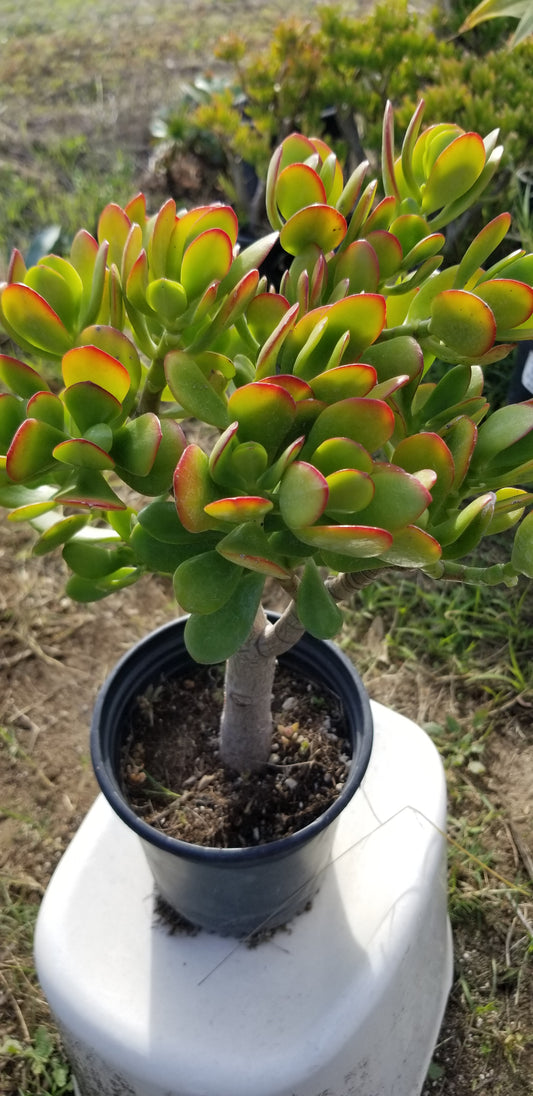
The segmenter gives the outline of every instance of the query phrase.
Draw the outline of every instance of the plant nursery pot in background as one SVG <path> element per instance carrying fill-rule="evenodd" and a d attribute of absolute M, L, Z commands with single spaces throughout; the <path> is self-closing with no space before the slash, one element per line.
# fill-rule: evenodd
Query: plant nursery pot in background
<path fill-rule="evenodd" d="M 372 748 L 372 718 L 368 696 L 351 661 L 334 645 L 306 635 L 280 659 L 281 665 L 296 676 L 326 688 L 341 701 L 353 753 L 347 780 L 338 797 L 322 815 L 292 835 L 251 848 L 208 848 L 171 837 L 146 823 L 130 806 L 122 788 L 121 769 L 124 745 L 129 733 L 129 717 L 135 700 L 163 677 L 191 675 L 197 667 L 186 650 L 184 639 L 185 617 L 156 630 L 130 650 L 110 674 L 97 699 L 92 723 L 91 746 L 95 773 L 103 793 L 118 816 L 139 836 L 160 897 L 192 925 L 224 935 L 242 937 L 283 924 L 305 908 L 318 888 L 322 872 L 329 860 L 338 816 L 356 792 L 366 771 Z M 179 733 L 179 727 L 169 729 L 169 736 Z"/>
<path fill-rule="evenodd" d="M 282 660 L 290 670 L 321 683 L 342 698 L 353 741 L 352 771 L 337 801 L 321 818 L 289 839 L 253 849 L 175 849 L 183 843 L 165 840 L 130 814 L 120 788 L 119 757 L 127 710 L 133 699 L 163 674 L 190 666 L 182 642 L 183 622 L 175 622 L 149 636 L 119 662 L 99 695 L 93 723 L 93 758 L 104 794 L 99 795 L 56 869 L 39 910 L 35 941 L 36 968 L 72 1066 L 76 1096 L 326 1096 L 420 1096 L 438 1035 L 452 979 L 452 952 L 446 888 L 446 789 L 442 762 L 428 735 L 410 720 L 372 700 L 371 705 L 351 664 L 334 646 L 305 636 Z M 174 932 L 158 914 L 157 891 L 187 917 L 219 931 Z M 240 935 L 276 921 L 287 927 L 259 936 L 257 946 L 221 933 Z M 169 855 L 173 868 L 162 866 Z"/>

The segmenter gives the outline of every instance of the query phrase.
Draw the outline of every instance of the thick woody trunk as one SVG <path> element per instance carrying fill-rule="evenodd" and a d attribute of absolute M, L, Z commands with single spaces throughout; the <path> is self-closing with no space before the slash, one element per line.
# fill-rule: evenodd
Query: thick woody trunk
<path fill-rule="evenodd" d="M 220 728 L 220 755 L 224 764 L 242 773 L 254 771 L 266 764 L 271 752 L 272 730 L 272 693 L 277 657 L 292 647 L 303 635 L 304 629 L 297 615 L 295 604 L 291 602 L 286 610 L 274 624 L 269 623 L 262 608 L 258 610 L 252 631 L 245 644 L 226 663 L 224 704 Z M 337 601 L 353 594 L 375 579 L 375 572 L 365 572 L 336 576 L 327 582 L 330 591 Z"/>
<path fill-rule="evenodd" d="M 275 655 L 263 656 L 258 649 L 258 640 L 263 633 L 267 622 L 264 613 L 260 608 L 249 638 L 236 654 L 229 658 L 226 666 L 224 704 L 220 730 L 220 752 L 223 763 L 240 772 L 248 772 L 261 767 L 267 762 L 271 752 L 272 726 L 271 708 L 273 683 L 276 664 Z"/>
<path fill-rule="evenodd" d="M 258 612 L 251 634 L 241 649 L 228 660 L 226 667 L 224 704 L 220 730 L 220 753 L 224 764 L 241 772 L 249 772 L 260 768 L 267 762 L 271 752 L 272 730 L 272 692 L 277 656 L 292 647 L 304 632 L 292 603 L 275 625 L 269 624 L 261 607 Z"/>

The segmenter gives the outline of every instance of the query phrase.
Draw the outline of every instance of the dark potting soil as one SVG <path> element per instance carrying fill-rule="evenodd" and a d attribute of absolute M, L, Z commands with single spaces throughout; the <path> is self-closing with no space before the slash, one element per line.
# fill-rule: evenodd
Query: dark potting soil
<path fill-rule="evenodd" d="M 270 760 L 260 773 L 240 775 L 223 767 L 218 752 L 218 727 L 223 701 L 223 673 L 220 667 L 198 667 L 188 677 L 166 678 L 138 699 L 130 715 L 130 733 L 123 755 L 123 786 L 131 808 L 150 825 L 171 836 L 199 845 L 223 848 L 252 846 L 269 842 L 294 833 L 318 817 L 335 801 L 346 780 L 352 752 L 340 700 L 323 686 L 293 676 L 281 667 L 276 674 L 273 703 L 273 745 Z"/>

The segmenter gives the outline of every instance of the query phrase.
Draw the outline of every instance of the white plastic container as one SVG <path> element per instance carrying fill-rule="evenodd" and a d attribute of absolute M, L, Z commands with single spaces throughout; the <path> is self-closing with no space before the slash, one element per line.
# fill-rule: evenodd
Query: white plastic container
<path fill-rule="evenodd" d="M 340 819 L 333 854 L 312 907 L 257 947 L 202 932 L 194 936 L 173 934 L 155 918 L 151 876 L 138 840 L 114 814 L 100 795 L 58 866 L 43 901 L 36 930 L 35 955 L 40 980 L 64 1039 L 80 1096 L 420 1096 L 451 986 L 452 950 L 446 902 L 445 841 L 446 789 L 441 761 L 431 741 L 414 723 L 376 703 L 372 705 L 376 737 L 364 783 Z"/>

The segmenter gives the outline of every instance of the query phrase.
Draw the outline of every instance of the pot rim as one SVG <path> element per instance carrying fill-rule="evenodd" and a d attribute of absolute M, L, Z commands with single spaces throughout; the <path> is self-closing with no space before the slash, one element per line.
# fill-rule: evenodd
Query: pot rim
<path fill-rule="evenodd" d="M 340 814 L 360 786 L 370 759 L 373 741 L 373 720 L 368 695 L 354 665 L 337 645 L 327 640 L 319 640 L 307 633 L 289 650 L 278 658 L 290 669 L 292 663 L 318 664 L 314 674 L 296 665 L 293 669 L 309 680 L 317 680 L 341 699 L 348 725 L 357 720 L 358 733 L 351 733 L 352 757 L 347 778 L 336 800 L 320 815 L 301 829 L 284 837 L 258 845 L 228 848 L 195 844 L 163 833 L 140 818 L 127 802 L 116 775 L 111 746 L 104 750 L 100 730 L 102 716 L 111 703 L 120 719 L 135 696 L 128 671 L 130 663 L 139 658 L 143 648 L 158 646 L 160 641 L 176 629 L 182 632 L 188 616 L 182 616 L 159 627 L 140 640 L 121 657 L 106 679 L 98 694 L 93 711 L 90 740 L 91 757 L 95 775 L 101 790 L 117 815 L 143 840 L 160 849 L 191 860 L 229 865 L 269 859 L 281 859 L 296 848 L 305 844 L 327 828 Z M 319 651 L 326 655 L 325 662 L 337 667 L 332 684 L 321 674 Z M 279 614 L 267 611 L 269 621 L 277 619 Z M 152 670 L 159 660 L 153 657 L 149 663 Z M 352 717 L 346 710 L 348 701 L 352 710 Z M 339 696 L 339 684 L 344 687 L 344 694 Z M 353 690 L 349 694 L 349 681 Z M 198 665 L 187 655 L 193 665 Z"/>

